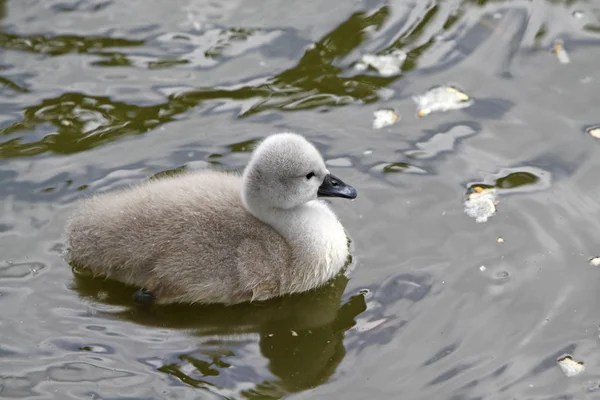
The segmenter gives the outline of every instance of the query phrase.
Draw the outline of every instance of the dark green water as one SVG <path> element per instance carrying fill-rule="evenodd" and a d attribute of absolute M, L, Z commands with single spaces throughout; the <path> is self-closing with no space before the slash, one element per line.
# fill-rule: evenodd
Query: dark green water
<path fill-rule="evenodd" d="M 0 0 L 0 399 L 223 399 L 594 399 L 600 384 L 600 270 L 587 262 L 600 251 L 600 142 L 584 130 L 600 122 L 600 3 L 593 1 L 352 1 L 330 0 L 282 1 Z M 259 304 L 232 307 L 170 307 L 140 311 L 131 307 L 131 289 L 114 283 L 75 277 L 61 257 L 64 224 L 74 202 L 83 196 L 114 189 L 174 170 L 212 167 L 242 169 L 255 142 L 269 133 L 287 130 L 303 133 L 319 146 L 334 173 L 359 190 L 357 201 L 333 201 L 333 206 L 353 238 L 353 264 L 349 272 L 319 291 Z M 418 118 L 412 96 L 445 83 L 457 85 L 476 100 L 469 108 Z M 382 77 L 375 70 L 359 71 L 353 67 L 363 54 L 384 52 L 400 48 L 409 55 L 399 76 Z M 486 223 L 478 223 L 464 212 L 465 194 L 477 186 L 497 189 L 498 211 Z M 371 127 L 374 110 L 392 106 L 402 117 L 398 123 L 378 131 Z M 585 363 L 585 372 L 568 379 L 555 362 L 564 352 Z M 564 65 L 550 50 L 556 39 L 562 40 L 571 62 Z"/>

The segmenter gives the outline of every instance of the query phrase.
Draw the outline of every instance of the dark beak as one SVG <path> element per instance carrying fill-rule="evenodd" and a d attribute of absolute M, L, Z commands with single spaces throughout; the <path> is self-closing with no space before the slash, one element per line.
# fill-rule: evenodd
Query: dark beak
<path fill-rule="evenodd" d="M 322 184 L 318 190 L 318 197 L 338 197 L 350 199 L 353 199 L 357 197 L 357 193 L 356 189 L 351 186 L 346 184 L 340 179 L 331 174 L 327 174 Z"/>

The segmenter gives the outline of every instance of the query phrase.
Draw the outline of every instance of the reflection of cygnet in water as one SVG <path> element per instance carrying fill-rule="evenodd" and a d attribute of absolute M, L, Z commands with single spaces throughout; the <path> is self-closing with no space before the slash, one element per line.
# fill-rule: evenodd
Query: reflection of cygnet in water
<path fill-rule="evenodd" d="M 254 300 L 263 300 L 291 293 L 303 292 L 318 287 L 336 275 L 347 262 L 349 254 L 348 238 L 343 227 L 332 210 L 316 197 L 356 198 L 356 190 L 329 173 L 318 150 L 302 136 L 290 133 L 270 135 L 256 148 L 242 176 L 216 171 L 205 171 L 153 180 L 127 190 L 101 195 L 87 199 L 78 207 L 68 222 L 68 258 L 71 263 L 88 270 L 92 273 L 142 288 L 135 297 L 141 301 L 232 304 Z"/>
<path fill-rule="evenodd" d="M 303 293 L 280 297 L 259 303 L 245 303 L 227 307 L 220 305 L 164 305 L 150 309 L 134 307 L 131 303 L 131 295 L 136 289 L 111 280 L 75 274 L 72 288 L 85 300 L 91 300 L 116 307 L 105 307 L 98 313 L 142 325 L 178 331 L 191 337 L 185 341 L 185 353 L 173 353 L 173 349 L 165 349 L 165 361 L 158 369 L 186 382 L 203 381 L 209 388 L 215 385 L 219 389 L 229 390 L 228 377 L 239 373 L 239 369 L 229 369 L 229 363 L 254 369 L 255 357 L 245 361 L 248 351 L 240 351 L 238 346 L 246 346 L 257 341 L 262 355 L 268 362 L 269 373 L 263 374 L 260 367 L 250 376 L 252 387 L 247 389 L 258 397 L 262 394 L 275 398 L 314 387 L 324 383 L 330 378 L 345 355 L 344 337 L 349 328 L 354 327 L 356 317 L 367 309 L 363 295 L 352 296 L 342 303 L 342 297 L 349 279 L 343 274 L 339 274 L 320 288 Z M 187 362 L 203 365 L 207 363 L 218 373 L 213 376 L 203 376 L 201 371 L 190 369 Z M 227 364 L 211 362 L 215 354 L 226 354 Z M 151 357 L 157 357 L 155 348 L 148 351 Z M 144 354 L 135 354 L 143 358 Z"/>

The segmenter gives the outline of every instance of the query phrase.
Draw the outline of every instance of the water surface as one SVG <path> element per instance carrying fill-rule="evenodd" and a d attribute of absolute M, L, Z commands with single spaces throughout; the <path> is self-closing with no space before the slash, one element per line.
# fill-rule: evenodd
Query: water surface
<path fill-rule="evenodd" d="M 373 1 L 309 0 L 295 3 L 278 1 L 0 0 L 0 397 L 38 399 L 225 399 L 484 399 L 595 399 L 600 383 L 600 363 L 598 338 L 600 271 L 587 260 L 599 254 L 600 143 L 584 130 L 600 122 L 600 5 L 594 1 Z M 357 201 L 333 201 L 333 206 L 353 238 L 353 262 L 348 272 L 318 291 L 259 304 L 226 307 L 173 306 L 143 311 L 130 306 L 132 289 L 113 282 L 76 277 L 62 259 L 64 223 L 74 203 L 82 197 L 122 187 L 175 170 L 211 168 L 243 169 L 255 142 L 269 133 L 286 130 L 302 132 L 322 150 L 332 172 L 359 189 Z M 475 99 L 472 107 L 418 118 L 413 96 L 439 84 L 455 84 Z M 465 195 L 476 187 L 497 189 L 497 213 L 482 224 L 464 213 Z M 400 75 L 387 76 L 354 67 L 363 54 L 380 54 L 398 49 L 408 54 Z M 371 126 L 374 110 L 391 107 L 402 117 L 396 124 L 375 131 Z M 568 379 L 555 363 L 565 353 L 585 363 L 585 372 Z M 549 49 L 560 39 L 571 61 L 564 65 Z"/>

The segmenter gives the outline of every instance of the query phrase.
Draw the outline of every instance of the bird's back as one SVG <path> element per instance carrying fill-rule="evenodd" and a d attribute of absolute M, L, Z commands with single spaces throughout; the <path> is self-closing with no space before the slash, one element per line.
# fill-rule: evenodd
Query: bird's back
<path fill-rule="evenodd" d="M 106 276 L 152 290 L 161 298 L 177 297 L 184 301 L 235 302 L 237 297 L 252 296 L 253 285 L 262 285 L 265 290 L 277 291 L 290 263 L 291 251 L 287 243 L 274 229 L 260 221 L 247 212 L 241 201 L 241 180 L 237 175 L 212 171 L 204 171 L 151 181 L 124 191 L 96 196 L 84 201 L 75 212 L 68 223 L 68 241 L 70 256 L 74 263 L 90 269 L 94 274 Z"/>

